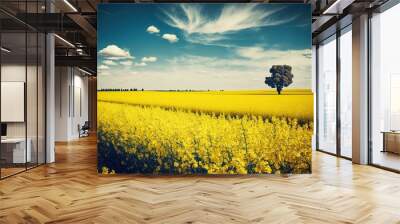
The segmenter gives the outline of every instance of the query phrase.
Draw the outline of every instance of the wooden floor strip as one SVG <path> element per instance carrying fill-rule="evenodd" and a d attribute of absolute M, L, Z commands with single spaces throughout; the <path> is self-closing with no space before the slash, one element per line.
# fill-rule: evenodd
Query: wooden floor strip
<path fill-rule="evenodd" d="M 308 223 L 400 223 L 400 175 L 368 166 L 355 165 L 348 161 L 318 152 L 313 153 L 313 175 L 295 175 L 287 177 L 275 176 L 235 176 L 211 177 L 207 176 L 173 177 L 162 176 L 162 177 L 130 175 L 101 176 L 96 173 L 96 140 L 94 136 L 65 144 L 56 144 L 56 163 L 43 166 L 0 181 L 0 223 Z"/>

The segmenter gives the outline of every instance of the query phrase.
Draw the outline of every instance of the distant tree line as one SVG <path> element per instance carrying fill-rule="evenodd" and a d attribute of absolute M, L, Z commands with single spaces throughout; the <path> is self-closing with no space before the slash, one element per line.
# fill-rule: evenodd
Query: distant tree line
<path fill-rule="evenodd" d="M 121 92 L 128 91 L 144 91 L 143 87 L 142 89 L 132 88 L 125 88 L 127 89 L 123 88 L 103 88 L 105 89 L 101 89 L 97 91 L 117 91 Z"/>
<path fill-rule="evenodd" d="M 207 92 L 212 91 L 208 89 L 209 90 L 195 90 L 189 89 L 181 90 L 177 89 L 177 90 L 172 89 L 170 90 L 160 90 L 158 91 L 173 92 Z M 212 90 L 214 91 L 215 91 L 217 90 Z M 224 90 L 219 90 L 222 91 Z"/>
<path fill-rule="evenodd" d="M 110 91 L 116 92 L 133 91 L 144 91 L 144 89 L 130 88 L 104 88 L 97 91 L 105 91 L 103 92 Z M 153 91 L 170 92 L 201 92 L 212 91 L 210 90 L 191 90 L 193 89 L 179 90 L 180 89 L 175 90 L 171 89 L 172 90 L 155 90 Z M 221 91 L 225 91 L 223 90 L 218 90 Z M 216 89 L 215 91 L 217 91 Z"/>

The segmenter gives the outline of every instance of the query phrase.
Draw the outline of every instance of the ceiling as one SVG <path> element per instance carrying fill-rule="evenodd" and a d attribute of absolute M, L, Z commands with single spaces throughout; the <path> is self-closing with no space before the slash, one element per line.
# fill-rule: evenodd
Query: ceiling
<path fill-rule="evenodd" d="M 45 0 L 1 0 L 0 5 L 0 18 L 2 27 L 2 31 L 15 34 L 7 34 L 6 38 L 14 40 L 16 45 L 22 44 L 20 38 L 17 33 L 28 28 L 35 31 L 44 32 L 55 32 L 58 36 L 55 41 L 56 47 L 56 65 L 62 65 L 79 66 L 96 74 L 96 68 L 97 64 L 96 60 L 97 20 L 97 14 L 96 9 L 98 4 L 103 3 L 131 3 L 154 2 L 158 3 L 173 2 L 217 2 L 217 0 L 184 0 L 180 1 L 162 0 L 57 0 L 47 0 L 47 5 Z M 237 0 L 232 0 L 228 2 L 257 2 L 280 3 L 307 3 L 311 4 L 313 12 L 312 24 L 313 40 L 339 20 L 348 15 L 363 11 L 381 4 L 387 0 L 269 0 L 265 1 L 257 0 L 253 1 Z"/>

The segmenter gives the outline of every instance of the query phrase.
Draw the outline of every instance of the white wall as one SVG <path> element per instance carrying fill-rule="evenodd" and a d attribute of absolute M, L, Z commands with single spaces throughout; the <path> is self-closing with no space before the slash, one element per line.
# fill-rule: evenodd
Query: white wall
<path fill-rule="evenodd" d="M 68 123 L 69 111 L 69 98 L 68 94 L 70 81 L 69 72 L 69 68 L 65 67 L 56 67 L 55 70 L 55 114 L 54 112 L 55 118 L 55 141 L 68 141 L 68 131 L 69 127 Z"/>
<path fill-rule="evenodd" d="M 55 98 L 55 122 L 56 124 L 55 141 L 68 141 L 79 138 L 78 125 L 83 125 L 85 121 L 88 121 L 88 78 L 76 68 L 68 67 L 56 67 Z"/>
<path fill-rule="evenodd" d="M 76 94 L 73 96 L 74 102 L 72 103 L 73 107 L 72 109 L 72 113 L 71 128 L 72 126 L 71 134 L 74 138 L 79 137 L 78 126 L 79 125 L 83 126 L 82 125 L 86 122 L 84 121 L 88 121 L 88 78 L 86 77 L 81 76 L 81 73 L 78 74 L 80 75 L 76 75 L 76 69 L 75 72 L 73 86 L 74 84 L 74 90 L 73 94 Z"/>

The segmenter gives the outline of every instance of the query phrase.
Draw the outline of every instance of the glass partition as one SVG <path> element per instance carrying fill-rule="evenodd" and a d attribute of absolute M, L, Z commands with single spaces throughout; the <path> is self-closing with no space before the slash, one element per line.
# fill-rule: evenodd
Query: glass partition
<path fill-rule="evenodd" d="M 38 33 L 38 63 L 37 67 L 38 71 L 37 80 L 37 104 L 38 102 L 37 109 L 37 126 L 38 130 L 37 137 L 37 146 L 38 152 L 37 161 L 39 165 L 45 163 L 46 157 L 45 152 L 46 154 L 45 147 L 46 147 L 45 142 L 45 127 L 46 121 L 45 117 L 46 111 L 45 113 L 46 107 L 45 109 L 46 89 L 45 91 L 46 86 L 45 81 L 46 81 L 45 74 L 46 56 L 45 47 L 46 43 L 45 34 L 41 33 Z"/>
<path fill-rule="evenodd" d="M 27 151 L 26 136 L 27 131 L 26 120 L 26 78 L 27 70 L 26 63 L 27 59 L 26 44 L 26 32 L 15 32 L 13 33 L 2 33 L 1 38 L 2 51 L 1 64 L 1 123 L 2 128 L 1 145 L 2 168 L 1 172 L 2 178 L 26 170 L 26 162 L 31 162 L 31 151 Z"/>
<path fill-rule="evenodd" d="M 0 90 L 1 95 L 0 100 L 1 139 L 0 150 L 0 179 L 4 178 L 37 166 L 45 162 L 45 63 L 46 56 L 45 47 L 46 42 L 44 34 L 27 24 L 13 17 L 12 14 L 5 14 L 0 11 L 0 45 L 1 49 L 0 66 Z M 17 3 L 15 2 L 0 2 L 0 7 L 6 6 L 9 9 L 14 9 L 21 15 L 26 12 L 31 13 L 41 13 L 43 10 L 44 1 L 18 1 Z"/>
<path fill-rule="evenodd" d="M 371 153 L 371 162 L 376 165 L 400 171 L 400 102 L 399 98 L 400 94 L 400 70 L 398 52 L 400 52 L 400 33 L 398 27 L 398 21 L 400 21 L 400 3 L 384 12 L 373 16 L 371 20 L 371 38 L 372 42 L 371 57 L 371 85 L 370 118 L 371 122 L 370 131 L 372 144 Z"/>
<path fill-rule="evenodd" d="M 327 152 L 336 154 L 336 84 L 336 36 L 333 36 L 319 45 L 318 52 L 318 122 L 318 149 Z"/>
<path fill-rule="evenodd" d="M 349 26 L 341 31 L 340 42 L 340 102 L 340 155 L 349 158 L 353 157 L 352 156 L 352 33 L 351 26 Z"/>
<path fill-rule="evenodd" d="M 28 169 L 37 165 L 38 155 L 38 141 L 37 137 L 38 127 L 38 104 L 37 100 L 38 96 L 38 90 L 37 86 L 38 82 L 38 54 L 37 56 L 38 50 L 37 46 L 38 44 L 38 36 L 36 32 L 30 32 L 30 30 L 27 34 L 27 50 L 28 54 L 27 69 L 27 89 L 26 100 L 27 108 L 26 106 L 27 114 L 27 150 L 30 151 L 30 159 L 27 164 Z"/>

